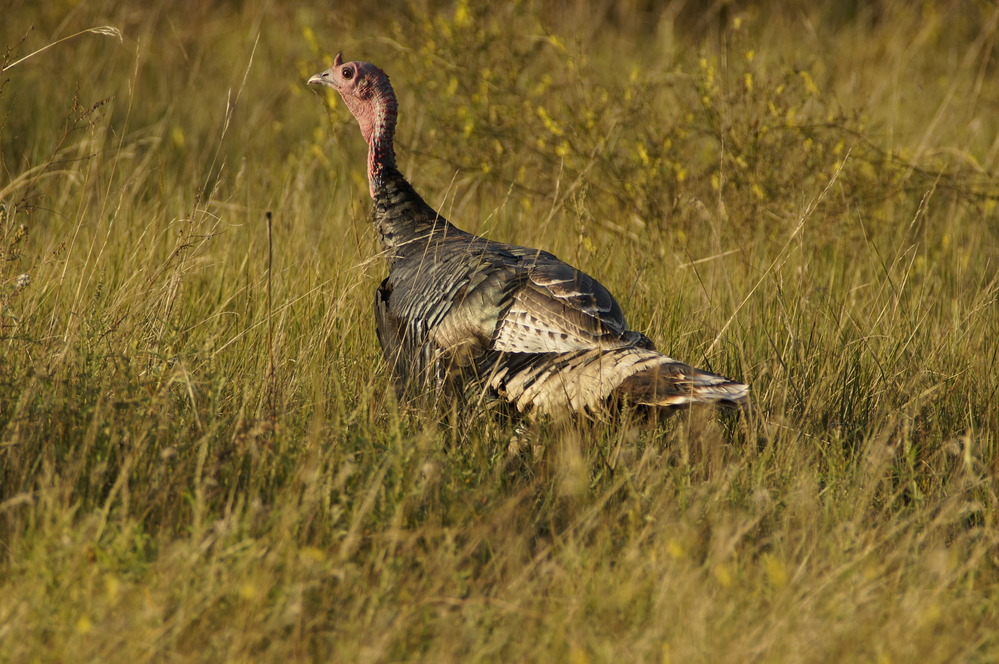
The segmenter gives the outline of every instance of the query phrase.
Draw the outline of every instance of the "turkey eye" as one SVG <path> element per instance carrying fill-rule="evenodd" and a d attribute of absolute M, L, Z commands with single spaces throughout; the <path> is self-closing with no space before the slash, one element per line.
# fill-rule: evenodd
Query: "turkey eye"
<path fill-rule="evenodd" d="M 349 67 L 345 67 L 341 70 L 342 78 L 350 80 L 353 76 L 353 70 Z"/>

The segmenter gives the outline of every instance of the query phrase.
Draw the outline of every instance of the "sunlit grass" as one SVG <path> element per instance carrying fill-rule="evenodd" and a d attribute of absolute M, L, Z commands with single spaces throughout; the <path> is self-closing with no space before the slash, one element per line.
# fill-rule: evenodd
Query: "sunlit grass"
<path fill-rule="evenodd" d="M 0 652 L 11 661 L 91 660 L 320 661 L 991 661 L 999 654 L 999 529 L 996 522 L 999 418 L 999 239 L 994 42 L 999 14 L 985 3 L 953 11 L 886 0 L 856 13 L 798 7 L 776 13 L 606 12 L 450 3 L 372 10 L 258 3 L 125 4 L 15 3 L 0 27 L 0 546 Z M 400 96 L 399 165 L 428 200 L 466 230 L 550 250 L 596 276 L 616 294 L 631 322 L 670 355 L 750 383 L 755 407 L 741 416 L 693 410 L 673 419 L 523 424 L 480 411 L 417 413 L 397 405 L 374 335 L 371 296 L 385 269 L 369 227 L 363 140 L 336 95 L 314 94 L 304 83 L 340 51 L 386 68 Z"/>

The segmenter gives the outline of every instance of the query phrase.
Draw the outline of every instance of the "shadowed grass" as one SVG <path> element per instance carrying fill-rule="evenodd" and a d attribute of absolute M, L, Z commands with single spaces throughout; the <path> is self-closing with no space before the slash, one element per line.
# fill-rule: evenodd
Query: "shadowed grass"
<path fill-rule="evenodd" d="M 853 12 L 805 6 L 737 11 L 546 9 L 531 3 L 480 9 L 460 0 L 370 10 L 256 2 L 131 5 L 14 2 L 0 36 L 0 414 L 0 650 L 8 660 L 149 661 L 991 661 L 999 654 L 997 486 L 999 275 L 995 42 L 999 14 L 986 3 L 920 7 L 885 0 Z M 336 96 L 309 92 L 304 83 L 339 50 L 387 69 L 400 96 L 399 165 L 429 201 L 466 230 L 551 251 L 599 278 L 618 297 L 632 324 L 674 357 L 751 384 L 755 408 L 741 415 L 693 410 L 657 423 L 622 414 L 612 421 L 519 423 L 479 411 L 413 412 L 396 405 L 374 333 L 370 298 L 385 269 L 369 227 L 363 140 Z M 105 24 L 121 31 L 121 42 L 86 30 Z"/>

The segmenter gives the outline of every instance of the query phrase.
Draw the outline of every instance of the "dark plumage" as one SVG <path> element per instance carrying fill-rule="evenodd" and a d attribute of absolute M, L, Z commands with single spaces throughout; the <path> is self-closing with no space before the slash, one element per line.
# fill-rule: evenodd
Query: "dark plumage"
<path fill-rule="evenodd" d="M 376 292 L 375 310 L 379 340 L 401 390 L 409 395 L 430 391 L 477 389 L 511 403 L 519 410 L 549 412 L 595 410 L 616 396 L 647 406 L 675 407 L 699 402 L 735 405 L 748 399 L 748 386 L 688 366 L 658 353 L 650 338 L 630 329 L 616 300 L 598 281 L 544 251 L 490 241 L 458 229 L 427 204 L 396 168 L 393 141 L 398 105 L 387 75 L 369 62 L 343 62 L 338 53 L 332 67 L 308 81 L 336 88 L 357 120 L 369 148 L 368 169 L 370 195 L 375 201 L 371 219 L 386 251 L 389 273 Z"/>

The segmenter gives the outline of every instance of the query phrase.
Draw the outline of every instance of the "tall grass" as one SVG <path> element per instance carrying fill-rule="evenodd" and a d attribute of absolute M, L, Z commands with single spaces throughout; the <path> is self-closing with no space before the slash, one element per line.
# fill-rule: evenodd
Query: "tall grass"
<path fill-rule="evenodd" d="M 875 3 L 856 11 L 761 5 L 718 13 L 640 3 L 629 10 L 420 2 L 373 9 L 305 3 L 25 3 L 14 1 L 0 33 L 0 544 L 0 657 L 8 661 L 324 661 L 992 661 L 999 655 L 998 407 L 999 121 L 995 45 L 999 15 L 988 3 Z M 338 50 L 386 68 L 400 96 L 399 163 L 425 197 L 466 230 L 553 251 L 597 277 L 617 295 L 631 322 L 671 355 L 752 384 L 755 408 L 738 416 L 692 410 L 668 421 L 510 422 L 486 412 L 416 412 L 397 405 L 374 335 L 370 298 L 385 269 L 369 227 L 363 141 L 339 99 L 303 84 Z"/>

